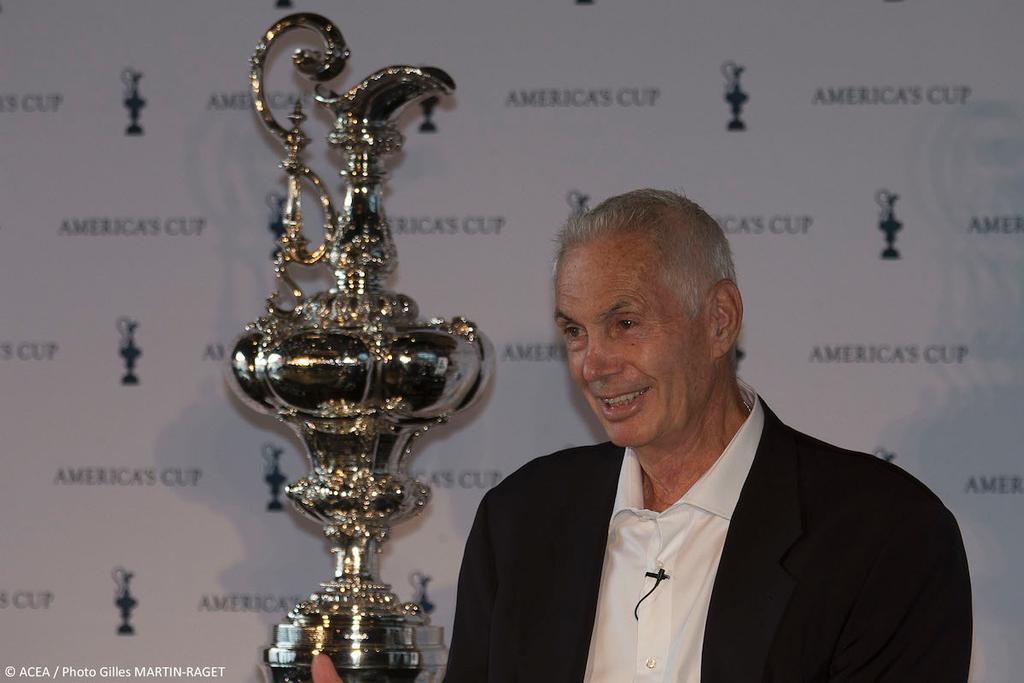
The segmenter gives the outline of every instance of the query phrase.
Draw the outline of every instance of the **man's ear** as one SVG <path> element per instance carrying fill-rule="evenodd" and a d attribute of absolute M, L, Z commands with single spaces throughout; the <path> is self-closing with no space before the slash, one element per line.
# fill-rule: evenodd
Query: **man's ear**
<path fill-rule="evenodd" d="M 742 298 L 739 289 L 733 281 L 724 279 L 719 281 L 709 290 L 707 298 L 710 348 L 713 359 L 717 359 L 729 353 L 737 341 L 742 324 L 743 312 Z"/>

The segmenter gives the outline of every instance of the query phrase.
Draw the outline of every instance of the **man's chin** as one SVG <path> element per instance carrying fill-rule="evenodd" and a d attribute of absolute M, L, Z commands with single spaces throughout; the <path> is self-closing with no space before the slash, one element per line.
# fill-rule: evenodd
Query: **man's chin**
<path fill-rule="evenodd" d="M 595 414 L 608 440 L 617 446 L 635 448 L 645 446 L 650 438 L 644 434 L 645 422 L 638 414 L 616 420 L 610 420 L 595 409 Z"/>
<path fill-rule="evenodd" d="M 631 430 L 627 430 L 611 428 L 607 425 L 603 425 L 604 429 L 609 441 L 619 447 L 628 448 L 636 448 L 642 446 L 645 442 L 636 433 Z"/>

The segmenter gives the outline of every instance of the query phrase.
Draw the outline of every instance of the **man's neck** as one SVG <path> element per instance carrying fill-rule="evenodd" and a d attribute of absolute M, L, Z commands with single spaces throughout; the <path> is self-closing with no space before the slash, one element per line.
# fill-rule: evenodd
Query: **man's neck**
<path fill-rule="evenodd" d="M 663 511 L 680 499 L 714 464 L 722 454 L 749 414 L 736 380 L 732 378 L 724 383 L 721 391 L 713 392 L 704 409 L 679 445 L 671 450 L 634 449 L 641 466 L 644 508 L 658 512 Z"/>

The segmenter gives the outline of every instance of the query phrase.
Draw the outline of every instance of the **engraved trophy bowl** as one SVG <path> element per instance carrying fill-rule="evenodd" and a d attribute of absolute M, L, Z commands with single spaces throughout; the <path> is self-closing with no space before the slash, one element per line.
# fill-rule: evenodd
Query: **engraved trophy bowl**
<path fill-rule="evenodd" d="M 318 175 L 303 163 L 302 153 L 309 141 L 301 129 L 305 117 L 298 102 L 286 128 L 273 119 L 264 97 L 264 65 L 270 48 L 281 35 L 294 29 L 311 30 L 323 43 L 323 51 L 297 50 L 291 59 L 298 71 L 314 82 L 328 81 L 341 73 L 349 53 L 338 27 L 320 15 L 301 13 L 284 17 L 266 31 L 252 58 L 251 82 L 255 109 L 264 125 L 284 145 L 287 194 L 282 213 L 284 228 L 275 253 L 275 275 L 291 302 L 286 306 L 280 293 L 270 295 L 264 316 L 247 325 L 230 354 L 230 383 L 249 406 L 283 420 L 301 436 L 308 450 L 311 471 L 286 487 L 287 496 L 302 513 L 321 524 L 335 554 L 333 575 L 274 628 L 273 641 L 263 654 L 273 683 L 309 682 L 312 657 L 321 652 L 330 656 L 346 683 L 439 682 L 447 655 L 441 627 L 433 626 L 415 602 L 402 602 L 378 576 L 377 557 L 392 525 L 419 512 L 429 499 L 429 488 L 406 474 L 406 462 L 416 437 L 469 405 L 480 395 L 492 372 L 494 354 L 474 324 L 462 318 L 421 320 L 413 298 L 385 289 L 384 282 L 396 263 L 395 250 L 381 201 L 382 157 L 401 148 L 402 138 L 392 121 L 409 102 L 450 92 L 455 86 L 448 74 L 433 67 L 394 66 L 379 70 L 341 95 L 315 86 L 315 100 L 330 111 L 335 121 L 326 141 L 341 154 L 342 200 L 338 209 Z M 313 192 L 324 214 L 323 242 L 312 251 L 303 232 L 302 186 Z M 308 294 L 293 280 L 292 268 L 325 268 L 334 282 L 326 290 Z"/>

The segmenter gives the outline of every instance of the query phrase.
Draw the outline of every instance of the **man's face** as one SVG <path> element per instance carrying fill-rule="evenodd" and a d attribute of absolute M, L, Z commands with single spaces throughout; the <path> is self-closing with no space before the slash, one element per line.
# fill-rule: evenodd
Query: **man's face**
<path fill-rule="evenodd" d="M 614 444 L 636 448 L 673 449 L 691 435 L 710 394 L 712 363 L 707 317 L 703 312 L 691 320 L 680 296 L 666 285 L 660 272 L 657 253 L 644 237 L 636 235 L 606 237 L 568 251 L 561 260 L 555 282 L 556 318 L 566 343 L 570 372 Z"/>

